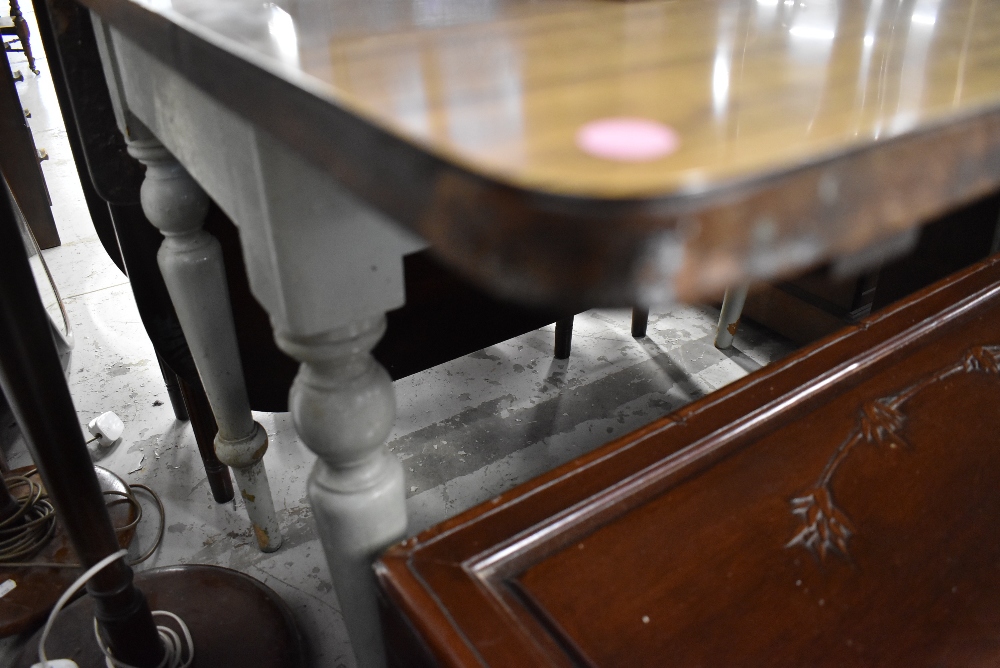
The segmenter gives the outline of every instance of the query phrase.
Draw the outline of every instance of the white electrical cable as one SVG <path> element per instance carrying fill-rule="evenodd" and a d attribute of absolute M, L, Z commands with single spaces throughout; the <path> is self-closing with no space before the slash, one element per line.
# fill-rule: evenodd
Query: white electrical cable
<path fill-rule="evenodd" d="M 47 621 L 39 641 L 39 660 L 44 668 L 50 668 L 44 648 L 46 641 L 56 617 L 68 600 L 97 573 L 111 563 L 127 554 L 127 550 L 123 549 L 104 558 L 81 575 L 58 600 Z"/>
<path fill-rule="evenodd" d="M 164 658 L 155 668 L 189 668 L 194 658 L 194 643 L 189 629 L 180 617 L 168 611 L 154 610 L 153 615 L 168 616 L 176 622 L 184 636 L 183 641 L 177 632 L 166 626 L 157 626 L 160 637 L 164 644 Z M 39 641 L 39 660 L 42 668 L 51 668 L 45 652 L 45 643 L 56 617 L 69 599 L 97 573 L 116 560 L 127 555 L 127 550 L 123 549 L 104 558 L 80 576 L 59 599 L 49 616 Z M 135 668 L 114 658 L 101 636 L 96 617 L 94 621 L 95 634 L 99 645 L 106 658 L 107 668 Z M 188 650 L 186 660 L 184 656 L 185 642 Z"/>
<path fill-rule="evenodd" d="M 193 639 L 187 626 L 180 617 L 168 611 L 154 610 L 151 615 L 169 616 L 178 624 L 184 636 L 184 641 L 189 649 L 187 658 L 183 660 L 183 651 L 185 646 L 177 632 L 166 626 L 157 626 L 160 637 L 164 644 L 165 654 L 164 659 L 156 668 L 189 668 L 193 660 L 194 654 L 194 646 Z M 135 668 L 135 667 L 115 659 L 101 636 L 96 617 L 94 623 L 95 636 L 100 647 L 105 655 L 107 668 Z"/>

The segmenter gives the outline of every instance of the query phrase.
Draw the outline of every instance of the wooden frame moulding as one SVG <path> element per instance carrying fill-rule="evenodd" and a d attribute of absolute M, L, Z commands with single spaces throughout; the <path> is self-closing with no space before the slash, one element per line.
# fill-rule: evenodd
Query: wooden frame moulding
<path fill-rule="evenodd" d="M 742 379 L 647 426 L 518 487 L 389 549 L 375 566 L 381 588 L 383 620 L 396 649 L 431 665 L 588 665 L 592 664 L 516 579 L 528 569 L 646 503 L 747 449 L 769 434 L 817 410 L 872 377 L 947 336 L 961 336 L 971 321 L 985 318 L 996 326 L 1000 309 L 1000 256 L 994 256 Z M 1000 347 L 973 344 L 960 359 L 940 359 L 942 379 L 961 370 L 997 373 Z M 869 439 L 895 448 L 894 403 L 871 398 L 861 410 L 874 410 L 874 422 L 859 421 Z M 814 542 L 813 556 L 824 559 L 847 543 L 833 532 L 825 546 Z M 903 401 L 930 383 L 926 378 L 902 391 Z M 787 547 L 802 547 L 800 536 L 790 535 Z"/>

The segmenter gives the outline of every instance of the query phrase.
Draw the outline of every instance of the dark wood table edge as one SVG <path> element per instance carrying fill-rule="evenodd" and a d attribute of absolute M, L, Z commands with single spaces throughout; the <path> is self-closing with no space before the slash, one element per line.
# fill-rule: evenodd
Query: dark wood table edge
<path fill-rule="evenodd" d="M 908 355 L 916 338 L 927 339 L 960 325 L 973 308 L 1000 301 L 1000 256 L 994 256 L 793 354 L 659 420 L 388 549 L 375 566 L 383 600 L 383 615 L 406 615 L 404 622 L 417 636 L 426 653 L 449 665 L 486 665 L 475 639 L 489 632 L 497 635 L 508 653 L 520 650 L 522 659 L 558 661 L 576 653 L 561 646 L 527 599 L 503 581 L 526 564 L 565 546 L 658 493 L 752 443 L 760 435 L 752 426 L 764 420 L 761 411 L 785 407 L 784 423 L 812 407 L 826 394 L 843 389 L 860 366 L 883 367 Z M 760 408 L 745 417 L 734 416 L 737 427 L 705 430 L 698 416 L 743 394 Z M 588 472 L 615 459 L 631 459 L 619 469 L 635 468 L 634 474 L 607 488 L 586 479 Z M 532 553 L 543 537 L 559 533 L 581 512 L 599 519 L 546 543 L 542 552 Z M 457 618 L 451 609 L 471 596 L 478 598 L 477 622 Z M 552 641 L 550 648 L 537 645 L 538 634 L 508 632 L 512 618 L 516 625 L 540 626 Z M 445 572 L 454 593 L 445 599 L 433 584 L 440 581 Z M 800 372 L 817 370 L 806 385 L 790 382 L 793 371 Z M 660 452 L 645 452 L 646 466 L 633 453 L 658 441 Z M 491 535 L 481 529 L 496 527 L 502 515 L 517 518 Z M 886 334 L 890 323 L 902 322 L 906 325 L 896 334 Z M 562 487 L 570 502 L 556 501 L 555 488 Z M 645 484 L 642 496 L 628 494 Z"/>
<path fill-rule="evenodd" d="M 678 295 L 688 300 L 714 295 L 738 280 L 785 276 L 839 254 L 851 253 L 1000 187 L 1000 106 L 990 106 L 931 122 L 877 142 L 847 147 L 741 180 L 721 180 L 699 190 L 628 199 L 603 199 L 530 190 L 481 174 L 415 146 L 382 127 L 288 81 L 257 56 L 250 62 L 217 44 L 136 3 L 122 0 L 82 0 L 83 4 L 221 104 L 281 140 L 394 220 L 422 235 L 442 258 L 480 284 L 507 296 L 538 303 L 630 304 L 642 296 L 631 286 L 675 284 Z M 753 262 L 762 252 L 753 235 L 753 223 L 766 219 L 773 225 L 773 248 L 800 246 L 796 252 L 770 253 L 769 262 Z M 713 251 L 740 258 L 727 273 L 711 262 Z M 662 268 L 659 255 L 682 247 L 686 261 Z M 825 201 L 818 193 L 829 191 L 832 178 L 837 201 Z M 935 155 L 934 169 L 913 157 Z"/>

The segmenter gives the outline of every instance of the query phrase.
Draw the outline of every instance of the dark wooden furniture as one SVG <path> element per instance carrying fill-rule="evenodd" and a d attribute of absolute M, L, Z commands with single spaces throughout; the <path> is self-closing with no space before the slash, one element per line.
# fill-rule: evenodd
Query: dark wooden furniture
<path fill-rule="evenodd" d="M 387 637 L 395 665 L 498 666 L 986 666 L 1000 662 L 1000 540 L 996 540 L 1000 514 L 1000 257 L 990 258 L 646 427 L 390 549 L 376 565 Z"/>
<path fill-rule="evenodd" d="M 35 66 L 35 62 L 30 43 L 30 31 L 21 11 L 17 0 L 9 0 L 9 9 L 12 26 L 0 26 L 0 36 L 14 36 L 19 45 L 15 47 L 11 42 L 3 41 L 3 51 L 10 52 L 23 52 L 27 60 L 29 69 L 35 74 L 39 74 L 39 70 Z"/>
<path fill-rule="evenodd" d="M 51 210 L 51 204 L 32 135 L 26 121 L 9 63 L 5 54 L 0 67 L 0 155 L 0 173 L 16 199 L 40 247 L 46 249 L 61 245 Z M 3 183 L 0 181 L 0 200 L 7 197 Z M 6 206 L 6 202 L 0 202 L 0 206 Z"/>
<path fill-rule="evenodd" d="M 912 250 L 858 276 L 838 277 L 832 267 L 828 265 L 793 279 L 753 286 L 744 308 L 744 315 L 800 344 L 807 344 L 857 322 L 869 314 L 1000 250 L 1000 193 L 995 193 L 945 213 L 922 227 Z"/>

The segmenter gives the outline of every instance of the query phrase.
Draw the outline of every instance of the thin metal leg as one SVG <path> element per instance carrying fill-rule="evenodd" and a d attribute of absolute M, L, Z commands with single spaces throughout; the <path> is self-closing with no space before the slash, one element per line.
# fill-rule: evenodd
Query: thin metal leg
<path fill-rule="evenodd" d="M 748 286 L 742 285 L 729 288 L 725 294 L 721 310 L 715 341 L 715 346 L 720 349 L 726 349 L 732 346 L 733 340 L 738 329 L 739 322 L 748 292 Z"/>

